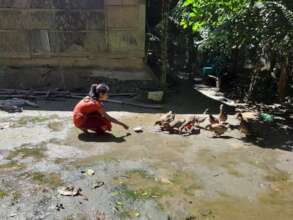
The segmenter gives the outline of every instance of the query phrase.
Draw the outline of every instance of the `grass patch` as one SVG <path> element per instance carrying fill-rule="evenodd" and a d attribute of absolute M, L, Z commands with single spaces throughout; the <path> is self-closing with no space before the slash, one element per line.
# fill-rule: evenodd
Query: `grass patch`
<path fill-rule="evenodd" d="M 67 216 L 62 219 L 64 220 L 74 220 L 74 218 L 71 214 L 70 216 Z"/>
<path fill-rule="evenodd" d="M 26 173 L 25 176 L 32 179 L 32 180 L 38 184 L 43 185 L 49 186 L 50 187 L 55 188 L 62 185 L 63 183 L 63 182 L 60 177 L 57 173 L 49 173 L 37 172 L 33 172 L 31 173 Z"/>
<path fill-rule="evenodd" d="M 84 166 L 93 165 L 99 162 L 117 162 L 118 160 L 113 155 L 109 154 L 104 154 L 102 155 L 92 156 L 85 158 L 80 159 L 75 161 L 73 161 L 69 164 L 75 166 L 76 168 L 80 168 Z"/>
<path fill-rule="evenodd" d="M 140 188 L 136 190 L 133 190 L 129 189 L 125 184 L 120 192 L 120 193 L 129 199 L 135 201 L 135 200 L 144 199 L 144 200 L 153 198 L 157 198 L 161 197 L 167 193 L 166 191 L 157 186 L 152 187 Z"/>
<path fill-rule="evenodd" d="M 47 125 L 50 130 L 55 132 L 62 131 L 64 128 L 64 126 L 62 122 L 58 120 L 52 120 L 48 122 L 48 125 Z"/>
<path fill-rule="evenodd" d="M 204 149 L 199 151 L 198 156 L 199 161 L 206 166 L 210 168 L 217 168 L 221 167 L 225 169 L 226 172 L 230 175 L 237 177 L 241 177 L 245 176 L 237 169 L 237 166 L 241 160 L 236 158 L 242 158 L 242 160 L 249 162 L 251 160 L 246 158 L 251 156 L 245 151 L 240 151 L 236 150 L 228 152 L 223 152 L 217 153 L 207 149 Z"/>
<path fill-rule="evenodd" d="M 58 158 L 54 160 L 54 163 L 57 164 L 62 164 L 66 162 L 68 160 L 64 158 Z"/>
<path fill-rule="evenodd" d="M 267 181 L 270 182 L 270 189 L 269 189 L 265 192 L 264 192 L 259 195 L 259 199 L 262 203 L 267 204 L 273 204 L 273 205 L 281 203 L 285 205 L 293 203 L 293 184 L 290 180 L 290 174 L 284 171 L 274 168 L 270 168 L 272 169 L 267 169 L 267 175 L 263 178 Z"/>
<path fill-rule="evenodd" d="M 125 178 L 117 177 L 119 178 L 114 178 L 114 183 L 118 183 L 122 186 L 121 190 L 121 194 L 125 195 L 128 198 L 132 200 L 143 199 L 160 198 L 166 195 L 173 195 L 180 194 L 180 195 L 184 194 L 189 196 L 193 196 L 195 191 L 202 188 L 198 181 L 198 179 L 193 175 L 189 173 L 185 172 L 176 172 L 173 176 L 169 183 L 163 183 L 159 181 L 153 176 L 152 176 L 147 172 L 143 170 L 134 170 L 126 173 Z"/>
<path fill-rule="evenodd" d="M 273 182 L 271 188 L 259 194 L 258 197 L 259 201 L 267 205 L 281 205 L 288 206 L 293 203 L 293 183 L 285 181 L 285 182 L 280 181 L 280 182 Z"/>
<path fill-rule="evenodd" d="M 88 218 L 83 214 L 77 214 L 74 216 L 75 215 L 70 215 L 63 218 L 63 220 L 88 220 Z"/>
<path fill-rule="evenodd" d="M 268 174 L 265 176 L 265 180 L 271 182 L 285 182 L 289 181 L 290 177 L 288 173 L 287 172 L 275 169 L 276 170 L 268 170 Z"/>
<path fill-rule="evenodd" d="M 14 128 L 25 127 L 31 124 L 40 124 L 45 122 L 49 120 L 56 119 L 60 118 L 59 117 L 58 115 L 52 115 L 48 117 L 46 116 L 24 116 L 13 122 L 12 121 L 11 127 Z"/>
<path fill-rule="evenodd" d="M 21 198 L 22 194 L 19 192 L 16 191 L 12 193 L 12 201 L 15 202 L 19 200 Z"/>
<path fill-rule="evenodd" d="M 10 161 L 9 163 L 3 164 L 0 165 L 0 169 L 18 169 L 16 170 L 20 169 L 24 169 L 25 167 L 25 165 L 20 163 L 18 163 L 15 161 Z"/>
<path fill-rule="evenodd" d="M 233 176 L 239 177 L 243 177 L 243 174 L 239 172 L 236 168 L 237 164 L 235 163 L 231 163 L 227 162 L 227 163 L 222 165 L 223 169 L 224 167 L 228 173 L 229 174 Z"/>
<path fill-rule="evenodd" d="M 202 189 L 201 185 L 200 185 L 199 181 L 195 176 L 190 173 L 184 172 L 176 172 L 173 176 L 171 180 L 171 181 L 173 184 L 173 185 L 169 187 L 171 191 L 179 193 L 183 193 L 182 192 L 186 195 L 193 196 L 194 192 L 197 190 Z"/>
<path fill-rule="evenodd" d="M 159 209 L 164 210 L 169 210 L 171 205 L 175 198 L 181 201 L 186 201 L 186 206 L 190 206 L 187 201 L 193 201 L 196 191 L 202 189 L 201 185 L 199 183 L 199 179 L 192 172 L 176 171 L 168 180 L 168 176 L 164 177 L 160 177 L 152 176 L 149 172 L 142 170 L 133 170 L 128 172 L 124 175 L 114 179 L 114 183 L 118 183 L 117 191 L 115 191 L 112 195 L 117 197 L 118 203 L 116 203 L 116 210 L 118 210 L 119 215 L 126 218 L 132 218 L 127 215 L 127 208 L 134 208 L 137 201 L 152 199 L 157 205 Z M 160 181 L 165 178 L 168 181 Z"/>
<path fill-rule="evenodd" d="M 29 157 L 32 157 L 39 160 L 44 158 L 45 156 L 44 152 L 46 149 L 45 145 L 46 144 L 42 143 L 40 145 L 29 147 L 26 145 L 21 146 L 21 147 L 10 152 L 7 158 L 7 159 L 11 160 L 19 156 L 21 156 L 22 159 Z"/>
<path fill-rule="evenodd" d="M 0 199 L 2 199 L 7 196 L 7 193 L 3 191 L 0 190 Z"/>
<path fill-rule="evenodd" d="M 139 200 L 158 199 L 169 193 L 162 185 L 155 180 L 154 176 L 151 176 L 147 171 L 143 170 L 133 170 L 126 172 L 126 174 L 120 177 L 114 178 L 114 183 L 120 184 L 116 191 L 112 193 L 113 196 L 117 196 L 118 200 L 115 205 L 115 209 L 120 217 L 120 218 L 124 219 L 124 218 L 128 219 L 139 218 L 140 214 L 139 210 L 134 209 L 135 202 Z"/>
<path fill-rule="evenodd" d="M 153 176 L 150 175 L 147 171 L 138 169 L 137 170 L 133 170 L 126 172 L 126 176 L 129 178 L 142 177 L 140 178 L 148 179 L 152 179 L 154 180 Z"/>
<path fill-rule="evenodd" d="M 132 209 L 122 209 L 122 211 L 120 213 L 120 217 L 125 218 L 131 218 L 129 219 L 138 218 L 140 216 L 140 212 L 138 210 Z"/>

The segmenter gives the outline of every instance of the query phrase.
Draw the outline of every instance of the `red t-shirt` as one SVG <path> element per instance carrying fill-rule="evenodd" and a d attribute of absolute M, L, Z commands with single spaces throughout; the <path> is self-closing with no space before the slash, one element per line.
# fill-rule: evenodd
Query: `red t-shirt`
<path fill-rule="evenodd" d="M 91 99 L 90 97 L 86 97 L 80 101 L 75 107 L 73 111 L 73 120 L 75 125 L 77 126 L 81 126 L 84 122 L 85 121 L 88 114 L 95 113 L 99 111 L 102 107 L 102 105 L 99 101 Z"/>

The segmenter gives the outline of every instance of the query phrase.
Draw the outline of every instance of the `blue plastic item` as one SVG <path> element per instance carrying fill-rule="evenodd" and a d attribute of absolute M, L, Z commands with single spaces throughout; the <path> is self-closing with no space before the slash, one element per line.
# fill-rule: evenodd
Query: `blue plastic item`
<path fill-rule="evenodd" d="M 214 71 L 214 68 L 212 67 L 203 67 L 202 70 L 202 75 L 203 77 L 207 77 L 209 75 L 213 75 Z"/>

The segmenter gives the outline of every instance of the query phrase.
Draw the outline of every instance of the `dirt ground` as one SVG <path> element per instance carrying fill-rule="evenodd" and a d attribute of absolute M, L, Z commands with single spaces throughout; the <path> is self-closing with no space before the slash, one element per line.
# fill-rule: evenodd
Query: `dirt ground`
<path fill-rule="evenodd" d="M 0 191 L 0 219 L 26 219 L 95 220 L 97 211 L 105 213 L 107 220 L 123 219 L 176 220 L 282 220 L 293 220 L 293 152 L 261 147 L 243 140 L 238 130 L 229 131 L 223 138 L 211 138 L 212 134 L 203 130 L 200 135 L 185 137 L 157 132 L 153 124 L 162 112 L 147 112 L 125 107 L 119 109 L 110 106 L 110 114 L 126 122 L 132 127 L 143 126 L 144 132 L 139 134 L 130 129 L 128 133 L 115 125 L 112 134 L 100 137 L 83 134 L 72 125 L 70 110 L 75 102 L 43 102 L 40 110 L 28 110 L 21 113 L 11 114 L 0 112 L 0 176 L 1 180 Z M 58 194 L 57 189 L 68 184 L 82 188 L 82 195 L 74 197 L 66 197 Z M 178 117 L 184 117 L 191 112 L 181 110 L 180 104 L 183 100 L 177 99 Z M 95 170 L 95 175 L 91 176 L 84 174 L 89 169 Z M 105 183 L 100 187 L 94 186 L 97 181 Z M 235 124 L 236 120 L 231 115 L 229 121 Z M 205 107 L 200 107 L 195 112 L 201 112 Z"/>

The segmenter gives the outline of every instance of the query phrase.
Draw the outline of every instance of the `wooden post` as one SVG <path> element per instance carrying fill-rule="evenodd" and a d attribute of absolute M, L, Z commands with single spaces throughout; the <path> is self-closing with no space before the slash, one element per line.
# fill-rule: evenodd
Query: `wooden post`
<path fill-rule="evenodd" d="M 168 64 L 168 25 L 169 7 L 169 0 L 163 0 L 162 3 L 162 27 L 161 46 L 161 59 L 162 65 L 161 72 L 162 70 L 161 79 L 161 86 L 164 87 L 165 87 L 167 82 Z"/>

